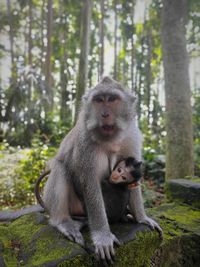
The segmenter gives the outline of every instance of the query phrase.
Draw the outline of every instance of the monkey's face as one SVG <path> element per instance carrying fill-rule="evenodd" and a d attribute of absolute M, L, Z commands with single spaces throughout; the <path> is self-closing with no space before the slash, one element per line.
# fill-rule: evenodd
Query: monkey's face
<path fill-rule="evenodd" d="M 116 184 L 123 183 L 127 184 L 132 183 L 135 181 L 134 177 L 132 176 L 132 172 L 134 169 L 134 167 L 132 166 L 126 166 L 125 161 L 121 161 L 116 167 L 111 174 L 110 178 L 109 179 L 110 183 Z"/>
<path fill-rule="evenodd" d="M 115 94 L 98 94 L 93 97 L 92 102 L 93 108 L 96 115 L 97 127 L 98 132 L 103 136 L 108 137 L 115 135 L 118 130 L 117 118 L 119 117 L 121 109 L 122 109 L 122 100 L 119 95 Z"/>
<path fill-rule="evenodd" d="M 107 77 L 105 77 L 97 86 L 84 95 L 83 100 L 83 105 L 82 110 L 84 111 L 86 126 L 87 130 L 92 134 L 96 136 L 96 139 L 101 140 L 110 140 L 116 137 L 121 133 L 125 131 L 130 124 L 133 119 L 135 115 L 135 111 L 133 107 L 133 103 L 135 102 L 135 96 L 131 94 L 124 90 L 120 84 L 113 80 Z"/>
<path fill-rule="evenodd" d="M 141 167 L 141 162 L 139 162 L 134 159 L 134 161 L 130 162 L 130 160 L 128 160 L 133 158 L 128 158 L 127 160 L 123 160 L 117 164 L 117 165 L 110 175 L 109 182 L 115 184 L 130 184 L 138 182 L 141 178 L 142 175 L 140 165 Z M 132 164 L 129 164 L 130 163 Z"/>

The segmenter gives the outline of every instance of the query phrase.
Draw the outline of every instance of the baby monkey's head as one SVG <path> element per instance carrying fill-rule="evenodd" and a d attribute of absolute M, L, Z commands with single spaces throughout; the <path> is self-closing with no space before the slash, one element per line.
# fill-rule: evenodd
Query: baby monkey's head
<path fill-rule="evenodd" d="M 110 177 L 109 179 L 110 183 L 117 184 L 135 184 L 140 180 L 142 176 L 142 172 L 141 167 L 142 162 L 138 161 L 134 158 L 133 157 L 129 157 L 122 160 L 118 163 L 117 164 L 112 172 Z"/>

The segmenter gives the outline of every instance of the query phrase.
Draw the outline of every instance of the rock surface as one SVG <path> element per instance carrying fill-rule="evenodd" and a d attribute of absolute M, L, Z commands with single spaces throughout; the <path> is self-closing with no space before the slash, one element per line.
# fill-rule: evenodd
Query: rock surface
<path fill-rule="evenodd" d="M 124 223 L 115 224 L 111 226 L 112 232 L 124 243 L 120 247 L 116 248 L 116 261 L 114 266 L 119 267 L 140 267 L 144 266 L 161 267 L 169 266 L 180 267 L 200 267 L 200 210 L 186 205 L 179 205 L 171 203 L 148 210 L 149 215 L 156 219 L 160 224 L 164 231 L 164 239 L 162 243 L 157 232 L 151 230 L 146 226 L 142 224 Z M 86 241 L 86 248 L 80 247 L 79 245 L 69 241 L 54 228 L 48 225 L 45 215 L 41 213 L 33 213 L 24 216 L 11 223 L 0 224 L 0 266 L 12 267 L 17 266 L 37 267 L 42 266 L 46 267 L 63 266 L 77 267 L 102 266 L 102 263 L 98 264 L 94 256 L 90 238 L 89 237 L 88 228 L 83 231 L 84 237 Z"/>
<path fill-rule="evenodd" d="M 197 207 L 200 208 L 200 180 L 199 178 L 195 179 L 195 177 L 193 180 L 185 179 L 176 179 L 168 181 L 167 180 L 166 187 L 166 192 L 169 199 L 178 201 L 192 205 Z"/>

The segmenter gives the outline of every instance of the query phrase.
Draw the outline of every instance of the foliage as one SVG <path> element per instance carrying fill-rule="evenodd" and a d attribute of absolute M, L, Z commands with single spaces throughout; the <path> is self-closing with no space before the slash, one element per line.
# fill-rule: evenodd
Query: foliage
<path fill-rule="evenodd" d="M 7 206 L 17 206 L 21 207 L 25 206 L 34 202 L 34 188 L 36 180 L 45 168 L 46 164 L 51 157 L 54 156 L 56 150 L 55 147 L 45 145 L 41 142 L 35 139 L 33 146 L 26 154 L 26 158 L 20 160 L 17 168 L 15 172 L 14 177 L 12 177 L 12 188 L 10 188 L 10 185 L 6 183 L 1 186 L 1 197 L 0 202 L 1 200 L 2 205 Z"/>
<path fill-rule="evenodd" d="M 195 91 L 193 96 L 194 100 L 193 112 L 194 130 L 194 146 L 195 164 L 195 175 L 200 176 L 200 88 Z"/>
<path fill-rule="evenodd" d="M 3 193 L 6 203 L 14 204 L 14 197 L 25 200 L 25 196 L 29 189 L 32 190 L 34 182 L 45 162 L 53 153 L 54 147 L 58 145 L 73 124 L 78 67 L 81 49 L 80 41 L 81 15 L 82 0 L 53 0 L 53 23 L 51 40 L 52 46 L 51 51 L 47 51 L 47 30 L 48 26 L 47 15 L 47 1 L 33 1 L 18 0 L 0 2 L 0 33 L 2 37 L 0 41 L 0 65 L 2 73 L 0 77 L 0 142 L 6 141 L 9 145 L 3 144 L 1 148 L 13 150 L 12 146 L 31 147 L 26 159 L 20 162 L 13 191 L 9 187 L 1 188 L 1 192 L 8 190 L 9 194 Z M 104 13 L 102 13 L 101 6 L 102 1 L 93 0 L 91 24 L 90 52 L 88 59 L 88 87 L 94 86 L 101 76 L 100 69 L 100 51 L 104 43 L 104 69 L 105 73 L 113 76 L 116 61 L 117 74 L 115 78 L 137 93 L 137 109 L 139 125 L 144 137 L 145 178 L 153 179 L 158 186 L 164 182 L 164 168 L 157 165 L 157 156 L 165 154 L 165 114 L 163 85 L 164 85 L 160 31 L 162 0 L 153 0 L 143 8 L 138 8 L 138 3 L 149 1 L 111 0 L 104 1 Z M 187 40 L 190 59 L 198 59 L 200 48 L 200 5 L 198 0 L 191 0 L 189 4 L 189 9 L 187 25 Z M 193 95 L 194 101 L 193 110 L 195 157 L 195 173 L 200 176 L 200 125 L 199 117 L 200 113 L 199 80 L 197 76 L 194 82 Z M 48 89 L 46 73 L 47 52 L 50 52 L 52 86 Z M 104 31 L 103 42 L 100 37 L 100 20 L 104 16 Z M 53 93 L 53 105 L 50 106 L 50 99 L 49 92 L 50 88 Z M 114 31 L 115 23 L 117 27 L 117 33 L 115 37 Z M 8 11 L 8 2 L 10 2 L 10 15 Z M 12 38 L 14 43 L 12 48 L 11 42 Z M 117 50 L 114 56 L 114 46 Z M 28 196 L 31 202 L 32 196 Z"/>

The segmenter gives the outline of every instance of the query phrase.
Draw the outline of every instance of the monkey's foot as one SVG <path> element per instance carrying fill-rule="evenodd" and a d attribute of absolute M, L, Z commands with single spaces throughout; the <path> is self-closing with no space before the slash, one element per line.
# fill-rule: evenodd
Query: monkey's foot
<path fill-rule="evenodd" d="M 141 220 L 140 219 L 139 223 L 143 223 L 148 225 L 149 227 L 150 225 L 150 228 L 155 230 L 158 231 L 159 234 L 161 238 L 163 237 L 163 233 L 162 229 L 157 222 L 150 218 L 151 217 L 146 216 Z"/>
<path fill-rule="evenodd" d="M 84 240 L 82 235 L 80 231 L 81 228 L 83 223 L 78 221 L 75 221 L 71 219 L 68 219 L 68 220 L 60 224 L 56 225 L 57 229 L 62 233 L 70 240 L 79 244 L 83 246 L 84 244 Z"/>
<path fill-rule="evenodd" d="M 98 258 L 104 261 L 108 261 L 109 263 L 113 263 L 114 258 L 115 254 L 114 249 L 114 243 L 117 243 L 115 244 L 120 245 L 120 241 L 110 232 L 103 232 L 99 231 L 99 232 L 96 231 L 92 233 L 92 238 L 95 248 L 95 252 Z"/>

